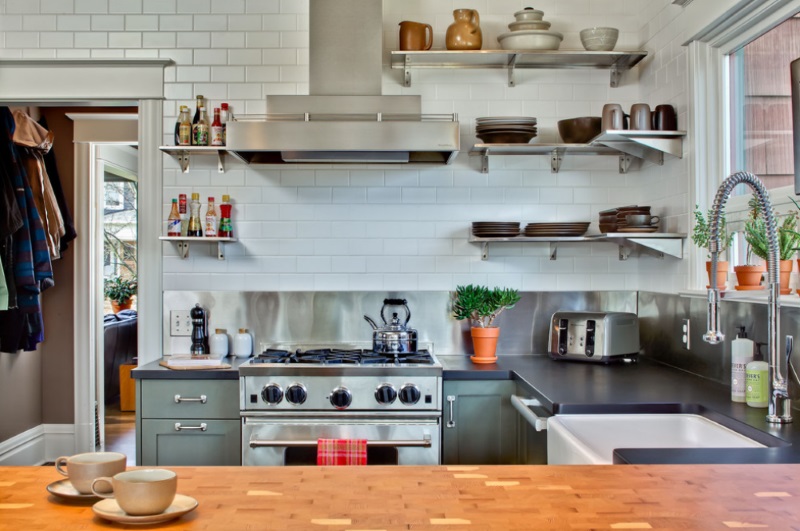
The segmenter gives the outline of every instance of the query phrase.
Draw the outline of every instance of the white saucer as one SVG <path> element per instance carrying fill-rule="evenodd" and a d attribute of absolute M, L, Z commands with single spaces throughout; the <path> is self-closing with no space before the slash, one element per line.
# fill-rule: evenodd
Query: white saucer
<path fill-rule="evenodd" d="M 158 514 L 152 515 L 137 516 L 129 515 L 122 510 L 115 499 L 111 498 L 103 499 L 92 506 L 93 512 L 102 518 L 115 522 L 123 523 L 142 524 L 160 523 L 177 518 L 193 510 L 198 506 L 198 502 L 194 498 L 184 495 L 176 494 L 174 501 L 164 512 Z"/>
<path fill-rule="evenodd" d="M 84 494 L 79 492 L 72 484 L 69 479 L 65 479 L 56 481 L 46 486 L 47 491 L 59 497 L 71 499 L 99 499 L 99 497 L 91 493 Z"/>

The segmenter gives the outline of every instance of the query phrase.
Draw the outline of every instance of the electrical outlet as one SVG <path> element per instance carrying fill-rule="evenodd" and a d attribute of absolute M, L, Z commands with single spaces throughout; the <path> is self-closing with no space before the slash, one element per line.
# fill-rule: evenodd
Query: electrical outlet
<path fill-rule="evenodd" d="M 170 336 L 191 336 L 192 332 L 192 324 L 190 315 L 190 311 L 179 310 L 175 311 L 170 311 Z"/>
<path fill-rule="evenodd" d="M 690 319 L 682 319 L 682 344 L 685 350 L 690 350 Z"/>

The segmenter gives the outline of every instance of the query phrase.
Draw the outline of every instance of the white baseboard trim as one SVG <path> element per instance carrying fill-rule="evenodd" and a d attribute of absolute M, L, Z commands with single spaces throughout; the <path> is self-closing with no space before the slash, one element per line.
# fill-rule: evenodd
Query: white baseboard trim
<path fill-rule="evenodd" d="M 60 456 L 73 454 L 75 446 L 74 435 L 74 426 L 66 424 L 42 424 L 17 435 L 0 443 L 0 466 L 10 466 L 41 465 L 49 461 L 53 461 Z"/>

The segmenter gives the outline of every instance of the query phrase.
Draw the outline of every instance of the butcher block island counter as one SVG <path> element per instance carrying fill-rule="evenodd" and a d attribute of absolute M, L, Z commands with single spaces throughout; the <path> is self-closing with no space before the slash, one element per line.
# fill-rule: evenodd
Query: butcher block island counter
<path fill-rule="evenodd" d="M 51 467 L 0 467 L 0 530 L 52 530 L 130 528 L 159 528 L 201 530 L 318 530 L 322 531 L 423 529 L 458 530 L 619 529 L 730 529 L 747 528 L 798 529 L 800 519 L 800 464 L 770 465 L 666 465 L 580 466 L 238 467 L 169 467 L 178 473 L 178 493 L 198 500 L 198 508 L 172 521 L 145 526 L 111 523 L 93 514 L 91 501 L 68 501 L 49 494 L 45 488 L 49 483 L 63 478 Z"/>

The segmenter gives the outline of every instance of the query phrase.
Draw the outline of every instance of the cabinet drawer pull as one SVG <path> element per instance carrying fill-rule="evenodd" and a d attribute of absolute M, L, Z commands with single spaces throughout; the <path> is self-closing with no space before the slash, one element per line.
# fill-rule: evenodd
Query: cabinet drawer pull
<path fill-rule="evenodd" d="M 198 426 L 182 426 L 180 422 L 176 422 L 174 427 L 175 431 L 192 430 L 207 431 L 207 423 L 202 423 Z"/>
<path fill-rule="evenodd" d="M 447 395 L 446 399 L 449 405 L 449 419 L 446 425 L 447 428 L 454 428 L 456 424 L 454 418 L 454 403 L 456 399 L 454 395 Z"/>
<path fill-rule="evenodd" d="M 181 395 L 177 394 L 174 397 L 174 403 L 189 402 L 199 402 L 203 404 L 207 403 L 207 395 L 200 395 L 199 397 L 195 398 L 182 397 Z"/>

